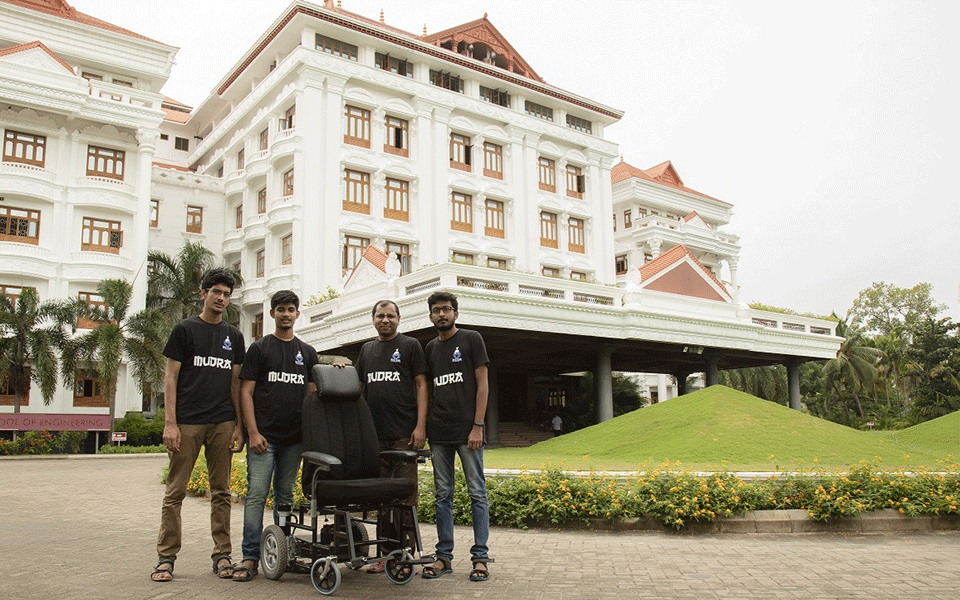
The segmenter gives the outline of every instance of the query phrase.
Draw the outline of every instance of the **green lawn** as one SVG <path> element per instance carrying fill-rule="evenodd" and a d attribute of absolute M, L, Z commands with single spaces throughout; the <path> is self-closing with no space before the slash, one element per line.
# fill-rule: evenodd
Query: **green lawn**
<path fill-rule="evenodd" d="M 899 469 L 954 470 L 953 464 L 960 455 L 960 411 L 903 431 L 866 432 L 856 430 L 798 412 L 723 386 L 712 387 L 623 415 L 612 420 L 522 449 L 504 448 L 485 452 L 485 467 L 490 468 L 536 468 L 548 463 L 578 470 L 640 470 L 667 462 L 698 470 L 773 471 L 789 470 L 844 469 L 863 460 L 874 461 L 885 467 Z"/>

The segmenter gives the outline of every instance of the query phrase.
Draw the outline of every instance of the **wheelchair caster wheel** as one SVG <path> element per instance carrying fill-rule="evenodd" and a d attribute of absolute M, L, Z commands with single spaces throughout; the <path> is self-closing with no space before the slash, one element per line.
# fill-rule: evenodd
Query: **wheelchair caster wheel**
<path fill-rule="evenodd" d="M 271 524 L 264 529 L 261 540 L 261 567 L 265 577 L 272 580 L 277 580 L 286 572 L 289 562 L 289 549 L 286 536 L 281 528 L 275 524 Z"/>
<path fill-rule="evenodd" d="M 320 558 L 315 561 L 312 566 L 310 571 L 311 581 L 315 589 L 323 595 L 330 595 L 335 593 L 339 588 L 341 581 L 341 574 L 337 563 L 329 558 Z"/>
<path fill-rule="evenodd" d="M 415 572 L 415 567 L 411 564 L 401 564 L 406 558 L 404 550 L 396 550 L 387 555 L 385 563 L 385 572 L 388 578 L 392 583 L 400 585 L 408 583 L 411 581 Z"/>

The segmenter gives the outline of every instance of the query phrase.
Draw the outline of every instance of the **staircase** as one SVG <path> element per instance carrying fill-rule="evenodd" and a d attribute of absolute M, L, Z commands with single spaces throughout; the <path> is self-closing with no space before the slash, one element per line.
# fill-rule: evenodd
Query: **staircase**
<path fill-rule="evenodd" d="M 552 432 L 540 430 L 522 422 L 499 422 L 500 437 L 500 441 L 504 447 L 526 447 L 551 438 L 553 437 Z"/>

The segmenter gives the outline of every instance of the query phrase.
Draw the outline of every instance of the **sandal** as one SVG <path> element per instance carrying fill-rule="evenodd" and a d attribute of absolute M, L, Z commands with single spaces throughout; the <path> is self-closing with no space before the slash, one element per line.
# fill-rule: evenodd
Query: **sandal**
<path fill-rule="evenodd" d="M 489 571 L 487 567 L 487 562 L 493 562 L 491 558 L 484 560 L 474 560 L 473 565 L 474 567 L 469 576 L 470 581 L 479 582 L 487 581 L 489 578 Z M 478 568 L 481 564 L 483 568 Z"/>
<path fill-rule="evenodd" d="M 151 575 L 151 580 L 155 582 L 170 582 L 173 578 L 172 574 L 174 567 L 174 561 L 170 559 L 160 559 L 153 572 Z M 169 568 L 160 568 L 165 565 L 169 565 Z"/>
<path fill-rule="evenodd" d="M 212 571 L 221 579 L 231 579 L 233 575 L 233 572 L 236 568 L 229 555 L 221 555 L 213 559 Z M 224 565 L 219 564 L 224 561 L 228 563 Z"/>
<path fill-rule="evenodd" d="M 258 568 L 256 562 L 253 567 L 246 567 L 241 564 L 241 565 L 233 567 L 232 581 L 243 582 L 250 582 L 258 573 Z"/>
<path fill-rule="evenodd" d="M 443 568 L 438 568 L 436 564 L 424 567 L 422 575 L 423 579 L 434 579 L 453 572 L 451 567 L 451 563 L 448 559 L 441 557 L 437 557 L 436 562 L 441 564 Z"/>
<path fill-rule="evenodd" d="M 379 561 L 374 564 L 368 567 L 366 570 L 367 573 L 376 574 L 380 574 L 385 572 L 385 561 Z"/>

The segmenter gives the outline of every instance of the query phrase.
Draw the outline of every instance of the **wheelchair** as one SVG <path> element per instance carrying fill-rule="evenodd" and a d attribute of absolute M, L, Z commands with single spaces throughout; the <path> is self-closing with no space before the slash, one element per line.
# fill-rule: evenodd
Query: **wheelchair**
<path fill-rule="evenodd" d="M 271 524 L 264 529 L 261 540 L 261 568 L 266 578 L 276 580 L 286 572 L 308 573 L 316 590 L 325 595 L 335 594 L 341 583 L 340 563 L 353 570 L 384 560 L 386 577 L 394 584 L 406 584 L 414 577 L 417 565 L 432 564 L 436 557 L 423 555 L 416 508 L 403 504 L 403 500 L 416 492 L 417 483 L 411 479 L 379 478 L 381 458 L 398 465 L 404 462 L 426 462 L 427 451 L 379 450 L 379 443 L 369 407 L 360 395 L 360 382 L 355 368 L 317 365 L 310 372 L 318 391 L 305 396 L 302 414 L 304 447 L 301 487 L 310 504 L 296 507 L 278 505 L 279 524 Z M 369 539 L 366 525 L 376 526 L 376 539 Z"/>

